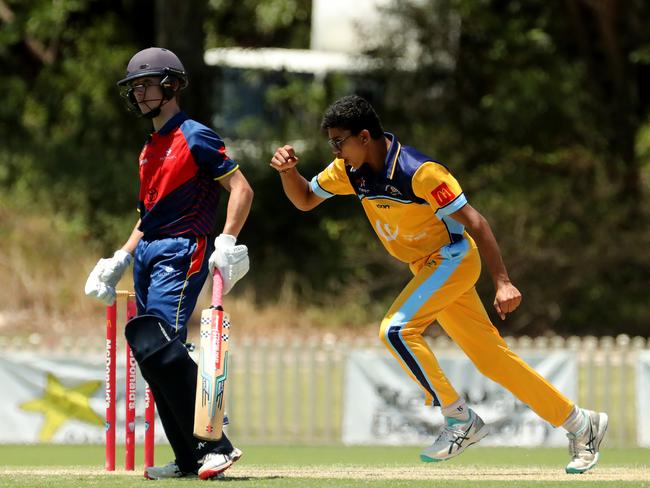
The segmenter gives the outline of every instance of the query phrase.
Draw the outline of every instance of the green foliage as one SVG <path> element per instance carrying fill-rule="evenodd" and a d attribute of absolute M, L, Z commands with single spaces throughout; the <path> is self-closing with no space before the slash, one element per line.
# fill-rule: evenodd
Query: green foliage
<path fill-rule="evenodd" d="M 240 46 L 251 47 L 263 47 L 270 46 L 307 49 L 309 45 L 309 23 L 311 15 L 311 0 L 240 0 L 237 4 L 237 8 L 233 8 L 233 2 L 225 0 L 209 0 L 210 14 L 205 25 L 206 47 Z"/>
<path fill-rule="evenodd" d="M 368 51 L 383 60 L 384 69 L 359 75 L 331 74 L 319 80 L 293 73 L 246 72 L 237 84 L 245 96 L 228 93 L 218 99 L 219 87 L 231 73 L 205 70 L 190 88 L 200 94 L 203 83 L 213 85 L 203 104 L 213 106 L 213 123 L 256 190 L 255 205 L 240 240 L 250 244 L 254 269 L 241 288 L 253 288 L 259 300 L 274 300 L 282 283 L 293 289 L 300 302 L 329 307 L 338 301 L 350 304 L 339 313 L 355 323 L 376 322 L 410 276 L 406 268 L 385 254 L 354 198 L 334 198 L 307 215 L 293 208 L 283 195 L 278 175 L 267 166 L 275 147 L 289 142 L 298 148 L 303 175 L 311 177 L 332 159 L 318 126 L 323 109 L 338 96 L 354 91 L 370 97 L 388 130 L 452 168 L 471 201 L 491 221 L 513 279 L 524 293 L 524 305 L 502 328 L 505 333 L 629 333 L 646 335 L 650 311 L 647 306 L 650 233 L 648 201 L 650 146 L 650 3 L 634 0 L 619 10 L 597 9 L 588 1 L 413 0 L 395 3 L 378 35 L 367 32 Z M 161 39 L 174 39 L 173 33 L 155 31 L 164 28 L 182 32 L 197 28 L 188 15 L 158 23 L 151 20 L 175 12 L 160 1 L 48 0 L 5 0 L 0 32 L 0 79 L 7 93 L 0 107 L 0 187 L 5 195 L 20 199 L 22 213 L 31 201 L 36 213 L 44 209 L 74 222 L 75 238 L 87 240 L 92 254 L 100 247 L 106 255 L 123 241 L 137 218 L 137 153 L 151 126 L 124 111 L 115 85 L 132 53 Z M 310 0 L 227 1 L 211 0 L 202 5 L 205 47 L 240 45 L 306 48 L 309 44 Z M 485 275 L 478 286 L 488 306 L 494 291 Z M 249 115 L 231 120 L 229 108 Z"/>
<path fill-rule="evenodd" d="M 559 2 L 452 1 L 408 2 L 391 12 L 400 18 L 399 26 L 414 25 L 420 49 L 413 71 L 402 72 L 389 79 L 383 109 L 402 134 L 402 140 L 426 149 L 453 168 L 472 204 L 488 217 L 500 242 L 511 276 L 524 292 L 524 306 L 501 327 L 507 332 L 537 334 L 551 330 L 561 333 L 648 333 L 641 317 L 649 313 L 641 298 L 649 290 L 644 278 L 650 270 L 647 183 L 639 170 L 647 160 L 646 131 L 649 85 L 640 83 L 650 67 L 647 59 L 648 29 L 635 23 L 647 13 L 647 5 L 635 1 L 626 12 L 595 11 L 587 2 L 573 2 L 574 10 Z M 403 52 L 412 35 L 395 34 L 397 48 L 387 53 L 394 57 Z M 479 289 L 487 304 L 494 291 L 485 275 Z M 441 51 L 456 54 L 453 67 L 444 63 L 445 57 L 430 55 Z M 629 65 L 603 61 L 615 50 Z M 447 21 L 448 15 L 426 15 L 426 11 L 455 12 L 457 23 Z M 611 29 L 615 39 L 599 36 L 596 23 Z M 444 33 L 426 37 L 425 32 Z"/>
<path fill-rule="evenodd" d="M 125 61 L 134 49 L 131 45 L 120 43 L 122 24 L 116 12 L 94 16 L 91 2 L 72 2 L 33 2 L 32 7 L 16 13 L 16 21 L 10 25 L 23 36 L 52 50 L 54 61 L 23 57 L 19 46 L 4 44 L 3 62 L 21 69 L 4 71 L 0 76 L 4 85 L 10 87 L 10 102 L 0 114 L 0 124 L 7 135 L 5 155 L 0 163 L 2 183 L 7 187 L 19 187 L 32 194 L 34 201 L 50 200 L 57 211 L 64 211 L 81 217 L 88 223 L 87 232 L 93 236 L 102 236 L 114 246 L 118 239 L 104 223 L 115 219 L 111 215 L 129 205 L 134 208 L 137 168 L 133 163 L 135 156 L 125 157 L 124 148 L 130 146 L 136 152 L 142 138 L 141 129 L 129 130 L 136 123 L 123 112 L 114 82 L 123 73 Z"/>

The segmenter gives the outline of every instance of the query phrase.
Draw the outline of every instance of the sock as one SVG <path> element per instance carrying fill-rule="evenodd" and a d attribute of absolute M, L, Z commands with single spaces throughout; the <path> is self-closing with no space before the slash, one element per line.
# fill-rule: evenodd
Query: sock
<path fill-rule="evenodd" d="M 456 402 L 442 408 L 441 412 L 445 418 L 452 418 L 462 422 L 467 422 L 470 417 L 470 410 L 463 399 L 459 398 Z"/>
<path fill-rule="evenodd" d="M 568 432 L 577 435 L 582 432 L 587 425 L 587 413 L 576 405 L 574 405 L 571 412 L 565 421 L 561 426 Z"/>

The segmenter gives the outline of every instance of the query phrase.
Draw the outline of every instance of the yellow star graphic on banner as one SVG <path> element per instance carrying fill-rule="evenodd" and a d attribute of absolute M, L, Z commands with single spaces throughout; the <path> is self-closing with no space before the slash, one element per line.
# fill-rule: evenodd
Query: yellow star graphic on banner
<path fill-rule="evenodd" d="M 20 404 L 21 410 L 44 413 L 45 418 L 44 423 L 39 435 L 39 441 L 44 442 L 50 441 L 64 422 L 74 419 L 94 425 L 105 425 L 104 420 L 93 411 L 88 401 L 104 383 L 100 380 L 89 381 L 72 388 L 67 388 L 52 374 L 48 372 L 46 385 L 43 397 Z"/>

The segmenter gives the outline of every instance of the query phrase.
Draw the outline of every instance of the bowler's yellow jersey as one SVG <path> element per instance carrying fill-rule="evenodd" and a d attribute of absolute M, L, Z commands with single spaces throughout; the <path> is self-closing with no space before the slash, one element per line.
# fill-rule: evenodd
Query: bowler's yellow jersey
<path fill-rule="evenodd" d="M 391 142 L 382 174 L 374 174 L 366 164 L 357 170 L 345 165 L 344 159 L 336 159 L 310 181 L 312 191 L 321 198 L 328 198 L 334 195 L 357 195 L 374 230 L 390 254 L 403 262 L 411 263 L 428 256 L 443 246 L 467 238 L 474 245 L 461 224 L 448 216 L 463 207 L 467 200 L 458 182 L 446 167 L 411 147 L 401 145 L 396 136 L 386 133 Z"/>
<path fill-rule="evenodd" d="M 424 331 L 436 320 L 486 376 L 510 390 L 524 403 L 553 425 L 561 425 L 572 410 L 573 403 L 510 350 L 490 320 L 474 288 L 481 266 L 480 257 L 475 244 L 462 225 L 450 216 L 468 203 L 459 184 L 444 165 L 410 147 L 402 146 L 394 135 L 386 133 L 391 142 L 383 171 L 375 175 L 366 164 L 357 170 L 347 167 L 342 159 L 337 159 L 310 181 L 311 188 L 319 197 L 326 198 L 339 194 L 357 195 L 376 233 L 390 254 L 409 264 L 414 276 L 396 299 L 382 321 L 380 332 L 381 339 L 407 373 L 424 390 L 426 403 L 449 408 L 462 398 L 449 381 L 423 336 Z"/>

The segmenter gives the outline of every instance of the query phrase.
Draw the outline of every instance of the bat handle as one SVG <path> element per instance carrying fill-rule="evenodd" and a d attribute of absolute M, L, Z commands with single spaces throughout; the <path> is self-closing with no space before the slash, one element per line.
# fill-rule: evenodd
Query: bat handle
<path fill-rule="evenodd" d="M 222 304 L 223 298 L 223 278 L 218 270 L 215 266 L 213 277 L 213 281 L 212 298 L 211 302 L 212 308 L 219 309 L 223 310 Z"/>

